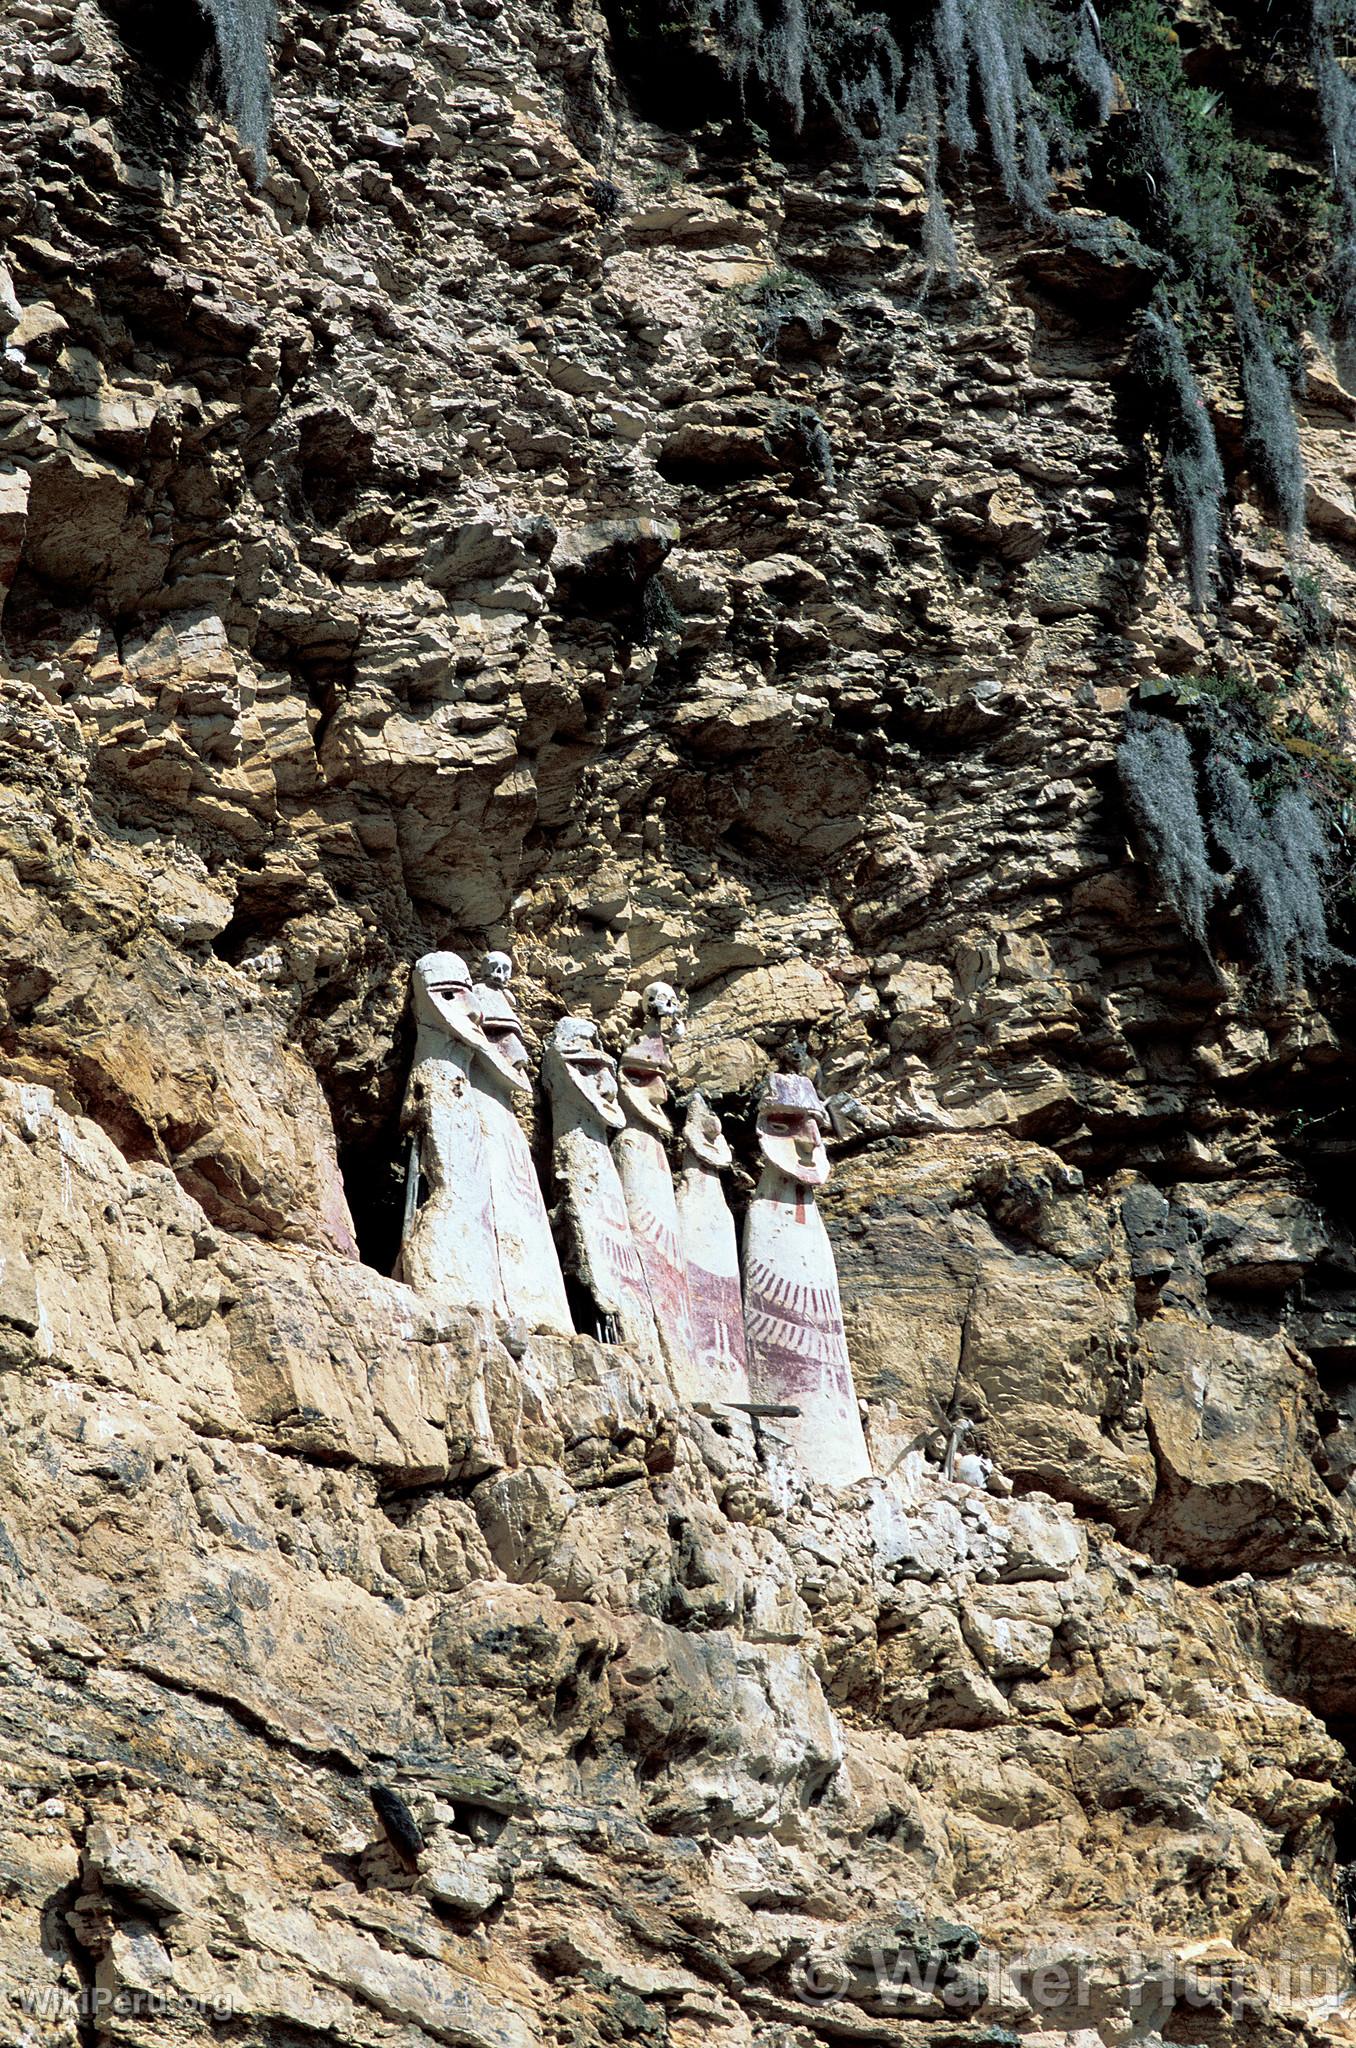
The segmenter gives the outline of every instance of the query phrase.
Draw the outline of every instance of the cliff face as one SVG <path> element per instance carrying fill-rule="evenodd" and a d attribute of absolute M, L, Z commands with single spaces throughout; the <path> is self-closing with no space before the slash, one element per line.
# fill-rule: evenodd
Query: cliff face
<path fill-rule="evenodd" d="M 614 2043 L 1314 2043 L 1351 2039 L 1346 1826 L 1356 1667 L 1348 1476 L 1356 1457 L 1356 1261 L 1349 1225 L 1350 992 L 1259 989 L 1244 928 L 1217 920 L 1214 968 L 1171 911 L 1119 798 L 1113 762 L 1131 692 L 1226 660 L 1264 693 L 1296 670 L 1305 590 L 1251 490 L 1226 397 L 1216 407 L 1234 492 L 1232 595 L 1208 623 L 1193 612 L 1124 374 L 1134 269 L 1021 223 L 978 173 L 957 196 L 958 276 L 925 283 L 926 163 L 906 153 L 869 188 L 852 166 L 745 158 L 640 120 L 594 10 L 497 0 L 283 7 L 271 160 L 256 191 L 196 78 L 204 36 L 133 0 L 12 0 L 0 24 L 0 495 L 3 1057 L 0 1085 L 3 1759 L 0 2026 L 14 2043 Z M 431 946 L 510 946 L 535 1039 L 567 1008 L 595 1015 L 615 1046 L 656 974 L 688 991 L 681 1071 L 720 1107 L 747 1167 L 749 1094 L 773 1055 L 805 1046 L 848 1129 L 826 1198 L 878 1485 L 778 1502 L 745 1436 L 683 1412 L 615 1346 L 540 1339 L 520 1359 L 394 1281 L 408 963 Z M 1356 629 L 1356 399 L 1315 351 L 1301 417 L 1317 578 L 1339 672 Z M 1010 1500 L 946 1481 L 908 1449 L 944 1404 L 979 1415 Z M 395 1786 L 426 1840 L 416 1877 L 384 1837 L 366 1790 Z"/>

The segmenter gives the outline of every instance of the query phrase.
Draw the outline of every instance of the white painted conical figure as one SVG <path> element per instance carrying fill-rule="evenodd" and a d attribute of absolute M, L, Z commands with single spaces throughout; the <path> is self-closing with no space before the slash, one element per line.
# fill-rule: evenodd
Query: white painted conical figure
<path fill-rule="evenodd" d="M 544 1053 L 543 1074 L 553 1114 L 553 1168 L 560 1190 L 567 1247 L 565 1262 L 590 1300 L 594 1333 L 605 1342 L 625 1344 L 657 1371 L 662 1357 L 644 1276 L 631 1231 L 623 1190 L 608 1141 L 626 1122 L 618 1102 L 615 1064 L 599 1045 L 596 1028 L 589 1020 L 568 1016 L 557 1023 Z"/>
<path fill-rule="evenodd" d="M 699 1092 L 691 1096 L 682 1134 L 683 1160 L 676 1181 L 677 1213 L 686 1266 L 691 1338 L 691 1374 L 683 1388 L 695 1407 L 710 1408 L 750 1402 L 736 1229 L 720 1177 L 732 1164 L 732 1153 L 718 1119 Z"/>
<path fill-rule="evenodd" d="M 620 1099 L 627 1125 L 611 1145 L 664 1359 L 676 1391 L 692 1399 L 692 1349 L 686 1267 L 679 1230 L 676 1198 L 667 1146 L 673 1130 L 665 1109 L 671 1058 L 660 1036 L 643 1037 L 625 1051 L 620 1062 Z"/>
<path fill-rule="evenodd" d="M 414 967 L 411 995 L 418 1036 L 401 1119 L 411 1134 L 403 1241 L 395 1276 L 446 1306 L 508 1314 L 501 1282 L 492 1206 L 490 1169 L 471 1078 L 474 1061 L 490 1055 L 474 1009 L 470 974 L 462 958 L 449 952 L 424 955 Z"/>
<path fill-rule="evenodd" d="M 476 1104 L 489 1163 L 492 1207 L 502 1284 L 510 1315 L 523 1317 L 530 1329 L 572 1336 L 574 1327 L 550 1224 L 528 1141 L 515 1109 L 515 1098 L 531 1093 L 529 1057 L 518 1017 L 504 991 L 507 975 L 500 984 L 478 983 L 474 992 L 490 1057 L 478 1060 L 473 1071 Z"/>
<path fill-rule="evenodd" d="M 802 1469 L 817 1482 L 843 1487 L 871 1473 L 848 1356 L 834 1254 L 813 1193 L 828 1178 L 829 1164 L 821 1133 L 829 1117 L 811 1081 L 800 1074 L 775 1074 L 768 1079 L 759 1102 L 757 1124 L 762 1173 L 746 1218 L 744 1241 L 746 1340 L 754 1400 L 799 1408 L 799 1417 L 778 1419 L 771 1427 L 789 1444 Z"/>

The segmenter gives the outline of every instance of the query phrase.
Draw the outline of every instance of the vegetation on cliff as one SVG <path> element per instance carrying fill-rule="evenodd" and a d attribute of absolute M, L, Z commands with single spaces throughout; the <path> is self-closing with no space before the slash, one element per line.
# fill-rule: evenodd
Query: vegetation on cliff
<path fill-rule="evenodd" d="M 1085 0 L 894 0 L 878 13 L 862 13 L 837 0 L 662 0 L 660 7 L 610 0 L 622 66 L 672 125 L 691 119 L 694 106 L 782 149 L 856 153 L 873 177 L 906 132 L 922 139 L 930 203 L 924 243 L 932 272 L 955 272 L 955 246 L 941 194 L 941 150 L 972 161 L 983 139 L 1005 194 L 1018 212 L 1115 261 L 1137 247 L 1148 293 L 1132 362 L 1141 372 L 1150 429 L 1161 451 L 1166 490 L 1182 528 L 1193 602 L 1206 604 L 1214 574 L 1226 482 L 1198 379 L 1238 394 L 1245 452 L 1254 478 L 1292 542 L 1304 528 L 1304 479 L 1292 401 L 1299 329 L 1347 319 L 1356 273 L 1356 185 L 1351 168 L 1356 92 L 1340 61 L 1339 44 L 1350 28 L 1351 0 L 1316 0 L 1301 22 L 1266 24 L 1262 55 L 1318 100 L 1332 156 L 1331 189 L 1281 180 L 1265 150 L 1241 136 L 1225 92 L 1194 82 L 1173 7 L 1164 0 L 1110 0 L 1102 16 Z M 1346 224 L 1334 261 L 1327 254 L 1334 211 Z"/>
<path fill-rule="evenodd" d="M 260 176 L 267 159 L 272 97 L 270 50 L 276 19 L 276 0 L 199 0 L 213 31 L 220 94 L 242 146 L 253 155 L 256 177 Z"/>
<path fill-rule="evenodd" d="M 1299 591 L 1307 489 L 1294 407 L 1305 332 L 1341 343 L 1356 303 L 1356 88 L 1343 66 L 1356 0 L 1222 13 L 1205 37 L 1197 17 L 1165 0 L 972 0 L 889 0 L 874 14 L 826 0 L 609 0 L 619 54 L 634 86 L 668 124 L 682 125 L 698 106 L 723 139 L 801 159 L 854 155 L 873 185 L 905 136 L 921 154 L 928 205 L 922 239 L 928 289 L 956 284 L 961 267 L 944 188 L 987 160 L 1006 199 L 1026 227 L 1057 236 L 1128 296 L 1125 383 L 1182 542 L 1183 570 L 1193 610 L 1222 619 L 1236 577 L 1228 500 L 1240 457 L 1292 560 L 1291 584 Z M 1345 728 L 1341 705 L 1316 721 L 1286 689 L 1274 700 L 1223 671 L 1177 691 L 1179 724 L 1136 713 L 1119 754 L 1126 802 L 1186 928 L 1204 947 L 1212 909 L 1237 908 L 1265 983 L 1277 992 L 1340 958 L 1330 934 L 1352 821 L 1346 763 L 1328 742 Z M 1281 99 L 1317 110 L 1330 161 L 1313 172 L 1251 138 L 1261 77 Z M 1321 660 L 1322 605 L 1291 605 L 1296 672 Z"/>
<path fill-rule="evenodd" d="M 1334 846 L 1315 801 L 1314 778 L 1271 737 L 1257 706 L 1225 688 L 1199 683 L 1176 692 L 1187 725 L 1133 711 L 1117 756 L 1125 800 L 1156 863 L 1164 889 L 1189 933 L 1205 946 L 1208 914 L 1217 902 L 1231 902 L 1244 917 L 1251 949 L 1270 992 L 1277 996 L 1340 958 L 1329 932 L 1327 891 L 1335 861 Z"/>

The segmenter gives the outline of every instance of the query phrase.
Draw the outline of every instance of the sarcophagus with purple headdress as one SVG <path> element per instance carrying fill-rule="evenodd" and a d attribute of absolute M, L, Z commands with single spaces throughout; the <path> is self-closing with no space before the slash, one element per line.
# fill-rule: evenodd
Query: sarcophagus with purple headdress
<path fill-rule="evenodd" d="M 772 1074 L 766 1082 L 758 1105 L 757 1130 L 762 1172 L 747 1214 L 744 1237 L 744 1309 L 749 1371 L 755 1401 L 797 1408 L 798 1416 L 778 1419 L 775 1427 L 809 1477 L 822 1483 L 844 1486 L 871 1473 L 848 1355 L 834 1253 L 815 1200 L 815 1189 L 826 1182 L 830 1169 L 823 1138 L 829 1115 L 809 1077 L 799 1074 Z"/>

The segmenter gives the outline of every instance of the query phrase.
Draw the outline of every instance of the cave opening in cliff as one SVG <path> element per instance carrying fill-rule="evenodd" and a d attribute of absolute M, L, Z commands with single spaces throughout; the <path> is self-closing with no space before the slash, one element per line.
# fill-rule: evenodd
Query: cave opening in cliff
<path fill-rule="evenodd" d="M 166 7 L 161 0 L 103 0 L 104 10 L 114 22 L 123 41 L 136 63 L 155 74 L 162 88 L 168 86 L 181 94 L 200 74 L 214 39 L 206 13 L 196 5 Z"/>
<path fill-rule="evenodd" d="M 300 1029 L 325 1095 L 335 1131 L 337 1160 L 360 1262 L 386 1275 L 393 1274 L 400 1252 L 408 1203 L 422 1200 L 417 1161 L 409 1132 L 402 1126 L 402 1103 L 413 1051 L 414 1031 L 407 1015 L 396 1022 L 389 1057 L 374 1065 L 369 1061 L 352 1062 L 352 1046 L 337 1013 L 343 1005 L 316 1001 L 309 1007 Z M 409 1188 L 408 1175 L 416 1175 L 416 1187 Z"/>
<path fill-rule="evenodd" d="M 158 165 L 176 180 L 182 175 L 195 142 L 194 99 L 213 52 L 213 35 L 206 16 L 196 5 L 166 7 L 161 0 L 102 0 L 103 10 L 112 21 L 128 54 L 115 114 L 126 154 Z"/>
<path fill-rule="evenodd" d="M 399 1255 L 407 1196 L 407 1172 L 418 1170 L 411 1165 L 409 1142 L 392 1126 L 372 1138 L 365 1136 L 338 1147 L 339 1166 L 361 1261 L 379 1272 L 391 1275 Z"/>
<path fill-rule="evenodd" d="M 1333 1827 L 1333 1898 L 1347 1928 L 1349 1938 L 1356 1950 L 1356 1802 L 1351 1802 L 1340 1813 Z M 1346 1747 L 1349 1760 L 1356 1764 L 1356 1751 L 1349 1740 Z"/>

